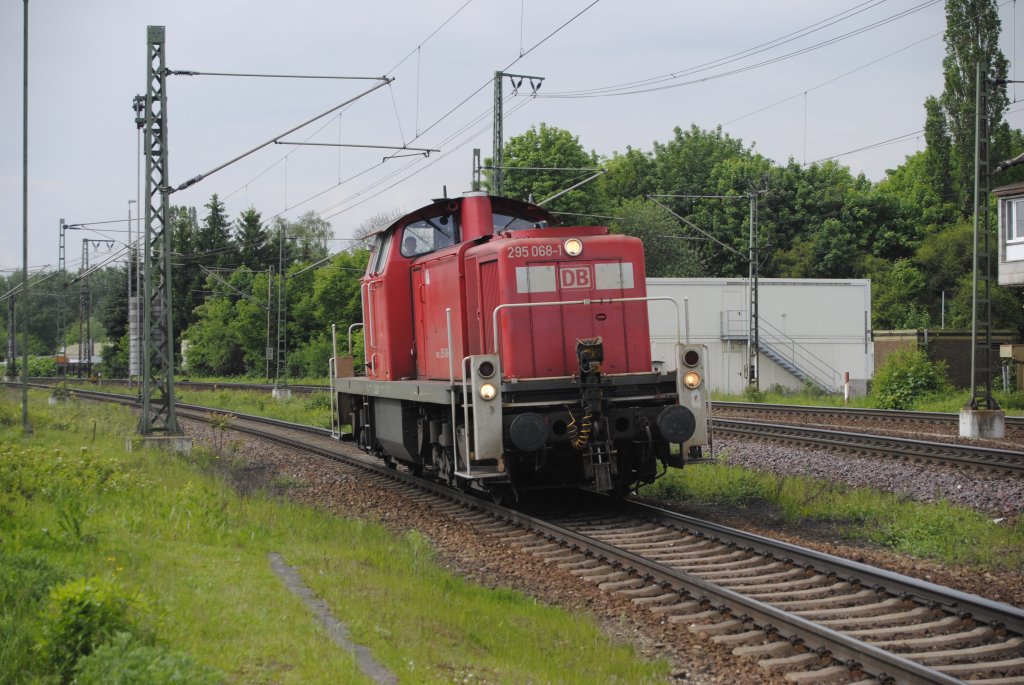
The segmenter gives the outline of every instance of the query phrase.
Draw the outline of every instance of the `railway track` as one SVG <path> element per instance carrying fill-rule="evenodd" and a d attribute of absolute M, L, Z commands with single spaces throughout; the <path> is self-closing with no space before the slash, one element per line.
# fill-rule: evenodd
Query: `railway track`
<path fill-rule="evenodd" d="M 810 417 L 820 420 L 856 418 L 916 424 L 922 422 L 951 427 L 958 421 L 957 415 L 931 412 L 914 412 L 769 404 L 720 402 L 714 404 L 715 417 L 713 423 L 715 434 L 720 437 L 733 437 L 749 440 L 774 441 L 795 446 L 837 450 L 861 455 L 920 463 L 930 463 L 961 469 L 975 469 L 1003 474 L 1013 477 L 1024 477 L 1024 451 L 949 442 L 928 441 L 891 435 L 878 435 L 780 423 L 722 418 L 719 414 L 742 413 L 775 418 Z M 269 391 L 270 386 L 196 382 L 188 386 L 207 388 L 264 388 Z M 1024 417 L 1007 417 L 1008 429 L 1017 430 L 1024 440 Z M 325 386 L 290 386 L 294 389 L 305 388 L 302 392 L 327 391 Z"/>
<path fill-rule="evenodd" d="M 953 413 L 837 407 L 715 401 L 713 405 L 715 414 L 724 417 L 736 413 L 763 415 L 776 419 L 785 418 L 810 418 L 822 420 L 843 420 L 856 419 L 903 424 L 928 424 L 954 430 L 958 427 L 959 415 Z M 1008 432 L 1024 431 L 1024 416 L 1005 416 L 1005 424 Z"/>
<path fill-rule="evenodd" d="M 916 462 L 930 462 L 963 469 L 978 469 L 1002 473 L 1015 477 L 1024 477 L 1024 452 L 1012 450 L 919 440 L 894 436 L 873 435 L 799 426 L 715 418 L 713 424 L 716 437 L 736 437 L 751 440 L 770 440 L 798 446 L 834 449 L 857 454 Z"/>
<path fill-rule="evenodd" d="M 353 447 L 331 440 L 327 430 L 236 414 L 230 427 L 355 466 L 383 487 L 408 488 L 410 499 L 428 503 L 444 514 L 463 517 L 505 542 L 589 583 L 622 597 L 717 643 L 731 647 L 738 657 L 757 659 L 761 666 L 794 682 L 923 683 L 973 682 L 982 685 L 1024 684 L 1024 610 L 865 565 L 630 501 L 612 504 L 605 498 L 581 494 L 559 498 L 559 505 L 535 504 L 512 510 L 381 465 Z M 205 420 L 222 410 L 180 404 L 181 417 Z M 131 404 L 134 398 L 104 396 L 108 400 Z M 85 391 L 84 398 L 107 394 Z"/>

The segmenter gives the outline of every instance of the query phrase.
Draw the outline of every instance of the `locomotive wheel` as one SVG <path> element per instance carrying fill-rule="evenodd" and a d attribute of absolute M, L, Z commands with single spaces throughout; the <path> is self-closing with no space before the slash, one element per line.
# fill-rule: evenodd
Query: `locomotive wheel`
<path fill-rule="evenodd" d="M 500 506 L 505 506 L 515 501 L 512 490 L 507 486 L 490 486 L 487 489 L 494 503 Z"/>
<path fill-rule="evenodd" d="M 630 483 L 624 479 L 619 479 L 614 482 L 612 489 L 606 495 L 612 499 L 621 499 L 627 496 L 630 491 Z"/>
<path fill-rule="evenodd" d="M 451 450 L 447 448 L 442 450 L 438 473 L 442 482 L 449 486 L 453 486 L 455 482 L 453 459 Z"/>

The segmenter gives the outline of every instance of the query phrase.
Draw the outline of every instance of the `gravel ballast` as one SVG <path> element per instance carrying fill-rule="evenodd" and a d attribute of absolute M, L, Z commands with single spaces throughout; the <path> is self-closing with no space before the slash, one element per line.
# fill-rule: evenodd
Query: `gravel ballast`
<path fill-rule="evenodd" d="M 232 445 L 234 458 L 246 462 L 245 469 L 236 469 L 237 486 L 244 491 L 286 483 L 280 491 L 295 500 L 343 515 L 377 521 L 400 533 L 414 528 L 431 539 L 443 564 L 451 571 L 490 587 L 512 587 L 543 602 L 593 614 L 612 640 L 631 643 L 643 657 L 668 659 L 678 683 L 776 683 L 782 680 L 764 672 L 753 662 L 739 660 L 727 649 L 689 633 L 684 626 L 669 623 L 644 608 L 608 594 L 500 540 L 498 536 L 476 530 L 471 525 L 387 488 L 367 487 L 365 480 L 332 460 L 302 453 L 232 431 L 227 436 L 202 424 L 187 421 L 187 430 L 199 445 Z M 939 475 L 925 466 L 846 456 L 822 450 L 804 450 L 782 445 L 722 440 L 718 449 L 728 454 L 729 463 L 787 475 L 809 475 L 856 485 L 870 485 L 928 502 L 942 496 L 956 504 L 976 506 L 996 517 L 1020 515 L 1024 484 L 972 472 L 947 471 Z M 1016 573 L 979 573 L 970 569 L 952 569 L 936 563 L 823 536 L 817 531 L 779 530 L 722 508 L 702 508 L 674 502 L 676 509 L 719 522 L 1020 606 L 1024 603 L 1024 580 Z"/>
<path fill-rule="evenodd" d="M 940 467 L 933 465 L 844 454 L 829 450 L 800 448 L 778 443 L 729 439 L 722 439 L 716 445 L 716 449 L 727 456 L 727 463 L 784 476 L 803 476 L 844 483 L 852 487 L 871 487 L 922 502 L 935 502 L 944 499 L 955 505 L 974 508 L 997 517 L 1009 518 L 1024 513 L 1024 479 L 1013 479 L 1000 474 Z"/>

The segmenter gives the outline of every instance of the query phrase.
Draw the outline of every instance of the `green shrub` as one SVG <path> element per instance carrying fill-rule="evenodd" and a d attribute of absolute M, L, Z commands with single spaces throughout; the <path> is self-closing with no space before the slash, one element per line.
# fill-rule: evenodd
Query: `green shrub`
<path fill-rule="evenodd" d="M 23 553 L 14 553 L 0 550 L 0 683 L 31 682 L 38 668 L 37 655 L 34 650 L 34 638 L 41 607 L 51 587 L 62 580 L 62 574 L 40 557 Z"/>
<path fill-rule="evenodd" d="M 92 653 L 95 649 L 118 633 L 131 631 L 133 627 L 129 614 L 139 602 L 137 597 L 128 594 L 111 580 L 95 576 L 70 581 L 54 588 L 50 594 L 49 603 L 41 616 L 41 632 L 38 648 L 43 660 L 47 664 L 66 681 L 70 678 L 79 659 Z"/>
<path fill-rule="evenodd" d="M 331 410 L 331 396 L 329 392 L 314 392 L 308 394 L 304 402 L 305 408 L 313 410 Z"/>
<path fill-rule="evenodd" d="M 51 357 L 30 357 L 28 363 L 29 375 L 35 377 L 53 377 L 57 375 L 57 367 L 55 359 Z"/>
<path fill-rule="evenodd" d="M 113 492 L 133 482 L 128 470 L 117 458 L 82 447 L 77 452 L 61 448 L 46 450 L 9 443 L 0 445 L 0 491 L 18 494 L 28 499 L 39 495 L 58 500 L 70 493 L 82 496 L 92 493 Z"/>
<path fill-rule="evenodd" d="M 100 646 L 91 654 L 82 658 L 79 662 L 75 679 L 75 685 L 218 685 L 226 680 L 222 673 L 199 662 L 187 654 L 172 652 L 163 647 L 146 645 L 139 642 L 129 633 L 120 633 L 107 643 Z"/>
<path fill-rule="evenodd" d="M 22 553 L 6 552 L 0 548 L 0 614 L 6 615 L 17 612 L 27 606 L 34 606 L 47 596 L 50 587 L 63 578 L 61 573 L 40 557 Z"/>
<path fill-rule="evenodd" d="M 747 385 L 743 391 L 743 396 L 745 401 L 755 403 L 760 403 L 764 402 L 765 396 L 763 392 L 754 385 Z"/>
<path fill-rule="evenodd" d="M 1000 405 L 1003 409 L 1012 409 L 1017 410 L 1024 409 L 1024 391 L 1014 391 L 1016 392 L 1002 393 L 997 393 L 997 398 Z"/>
<path fill-rule="evenodd" d="M 19 423 L 21 419 L 20 414 L 16 405 L 12 403 L 0 401 L 0 427 L 8 427 L 13 426 Z"/>
<path fill-rule="evenodd" d="M 951 385 L 948 379 L 947 368 L 945 362 L 931 362 L 924 350 L 900 350 L 889 356 L 886 361 L 876 372 L 872 388 L 877 406 L 884 409 L 911 409 L 918 400 L 929 395 L 950 391 Z"/>

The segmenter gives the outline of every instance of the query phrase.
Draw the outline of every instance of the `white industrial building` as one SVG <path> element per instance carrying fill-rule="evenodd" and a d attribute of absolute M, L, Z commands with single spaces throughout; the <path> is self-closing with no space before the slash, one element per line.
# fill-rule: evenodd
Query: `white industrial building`
<path fill-rule="evenodd" d="M 845 372 L 849 374 L 852 388 L 863 390 L 874 372 L 871 336 L 871 305 L 870 280 L 861 279 L 772 279 L 758 280 L 759 386 L 763 391 L 774 385 L 800 390 L 807 382 L 830 392 L 842 392 Z M 712 390 L 733 394 L 741 393 L 747 387 L 748 329 L 751 294 L 749 280 L 741 278 L 648 278 L 648 297 L 668 297 L 677 301 L 683 318 L 685 299 L 692 341 L 708 346 L 709 379 Z M 649 306 L 653 360 L 663 362 L 666 370 L 674 368 L 673 345 L 677 339 L 675 310 L 671 303 L 652 301 Z"/>

